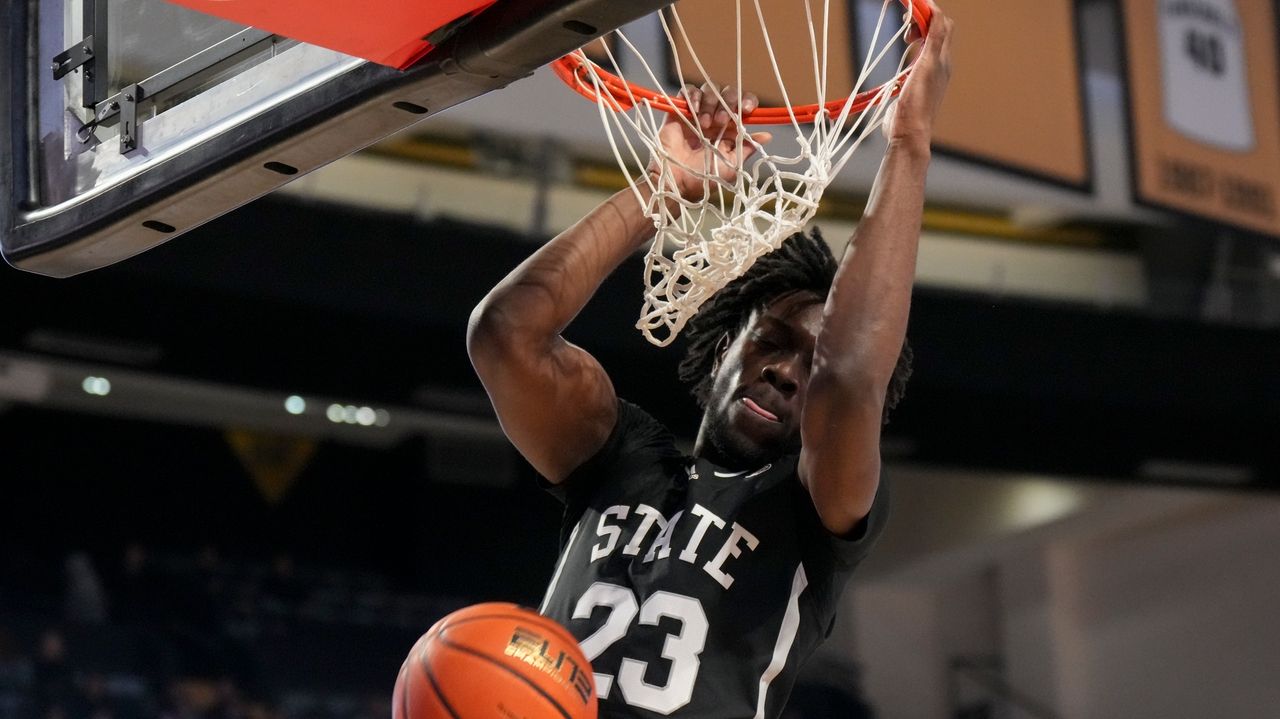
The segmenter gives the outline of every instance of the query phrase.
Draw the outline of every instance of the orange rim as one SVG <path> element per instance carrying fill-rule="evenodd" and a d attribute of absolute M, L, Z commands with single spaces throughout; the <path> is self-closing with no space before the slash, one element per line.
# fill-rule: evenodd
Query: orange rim
<path fill-rule="evenodd" d="M 627 81 L 605 70 L 578 51 L 552 62 L 551 68 L 566 85 L 593 102 L 607 101 L 614 112 L 631 110 L 636 101 L 641 101 L 660 111 L 691 117 L 686 101 Z M 743 124 L 758 125 L 790 124 L 793 116 L 799 123 L 811 123 L 821 112 L 831 115 L 840 114 L 849 98 L 845 97 L 822 104 L 812 104 L 796 106 L 760 107 L 742 118 Z M 912 13 L 914 25 L 921 29 L 922 37 L 926 34 L 933 13 L 924 0 L 898 0 Z M 858 113 L 866 109 L 883 90 L 883 85 L 857 94 L 853 98 L 851 113 Z M 598 76 L 604 93 L 598 93 L 591 74 Z M 894 97 L 900 92 L 901 83 L 897 83 L 890 91 Z"/>

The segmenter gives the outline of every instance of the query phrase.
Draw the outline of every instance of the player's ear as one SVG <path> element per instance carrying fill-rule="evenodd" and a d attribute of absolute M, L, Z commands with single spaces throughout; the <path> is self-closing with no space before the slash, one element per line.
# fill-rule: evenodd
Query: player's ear
<path fill-rule="evenodd" d="M 717 372 L 725 354 L 731 343 L 730 333 L 726 330 L 720 337 L 716 344 L 715 352 L 712 370 L 713 375 Z"/>

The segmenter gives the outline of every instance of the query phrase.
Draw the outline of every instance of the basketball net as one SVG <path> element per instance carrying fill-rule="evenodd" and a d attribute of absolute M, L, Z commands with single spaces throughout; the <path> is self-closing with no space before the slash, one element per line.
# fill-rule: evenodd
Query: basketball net
<path fill-rule="evenodd" d="M 702 305 L 728 283 L 744 274 L 758 258 L 778 248 L 785 239 L 803 229 L 816 213 L 821 196 L 863 141 L 885 122 L 893 99 L 908 73 L 902 41 L 912 21 L 911 11 L 898 18 L 908 0 L 884 0 L 869 48 L 852 88 L 840 88 L 837 101 L 828 100 L 828 58 L 832 52 L 851 52 L 847 47 L 830 48 L 831 0 L 801 0 L 806 18 L 817 105 L 793 107 L 777 60 L 761 0 L 735 0 L 736 75 L 717 79 L 708 73 L 675 6 L 659 16 L 677 78 L 704 77 L 723 108 L 730 106 L 721 93 L 726 83 L 743 89 L 743 24 L 757 22 L 784 108 L 762 108 L 746 117 L 730 111 L 730 121 L 737 131 L 730 154 L 717 147 L 724 136 L 707 137 L 679 94 L 659 89 L 648 94 L 626 80 L 624 70 L 641 77 L 638 83 L 657 89 L 664 86 L 650 61 L 621 30 L 593 48 L 594 63 L 581 50 L 556 68 L 558 75 L 581 93 L 596 100 L 612 152 L 657 232 L 645 259 L 645 302 L 636 328 L 654 345 L 668 346 Z M 704 150 L 704 167 L 689 167 L 670 155 L 657 137 L 669 115 L 679 119 Z M 797 138 L 793 149 L 784 153 L 781 141 L 767 147 L 754 140 L 744 126 L 761 122 L 789 126 Z M 702 179 L 703 200 L 687 201 L 678 190 L 674 172 L 677 168 Z M 879 87 L 863 91 L 880 67 L 892 68 L 890 78 Z M 720 178 L 725 165 L 740 168 L 732 182 Z M 755 150 L 744 168 L 741 160 L 749 146 Z"/>

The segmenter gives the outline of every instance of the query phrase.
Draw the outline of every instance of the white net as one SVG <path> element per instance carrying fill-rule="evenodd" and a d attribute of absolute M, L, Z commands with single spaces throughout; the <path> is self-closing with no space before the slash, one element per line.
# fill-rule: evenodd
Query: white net
<path fill-rule="evenodd" d="M 850 99 L 828 106 L 828 71 L 834 50 L 831 46 L 832 0 L 789 0 L 785 12 L 805 13 L 814 87 L 820 109 L 811 122 L 805 122 L 793 107 L 775 51 L 775 42 L 797 43 L 795 35 L 779 39 L 770 36 L 763 0 L 733 0 L 736 71 L 728 78 L 712 77 L 691 40 L 677 6 L 659 16 L 675 76 L 707 78 L 710 89 L 723 107 L 729 104 L 721 92 L 726 85 L 743 88 L 743 52 L 758 52 L 762 43 L 744 49 L 744 25 L 757 24 L 785 111 L 768 113 L 794 133 L 796 142 L 761 145 L 746 129 L 741 115 L 730 112 L 731 123 L 738 130 L 728 152 L 719 137 L 706 137 L 696 119 L 674 113 L 705 150 L 703 167 L 689 167 L 671 155 L 659 140 L 659 132 L 669 115 L 654 105 L 673 104 L 680 90 L 664 90 L 655 66 L 621 30 L 599 48 L 600 67 L 628 82 L 624 70 L 640 79 L 629 81 L 657 89 L 662 102 L 643 98 L 627 86 L 611 95 L 604 91 L 610 80 L 590 61 L 575 79 L 598 97 L 600 116 L 615 157 L 658 231 L 645 259 L 646 296 L 637 327 L 654 345 L 667 346 L 712 294 L 747 271 L 756 260 L 805 227 L 817 211 L 822 194 L 860 145 L 885 121 L 893 96 L 907 74 L 903 40 L 912 17 L 898 0 L 884 0 L 853 88 L 836 88 L 831 97 Z M 702 179 L 704 197 L 694 202 L 682 196 L 673 173 L 677 167 Z M 867 109 L 855 111 L 854 97 L 879 76 L 889 79 L 863 99 Z M 748 145 L 755 150 L 744 168 L 740 159 L 748 155 Z M 725 164 L 739 171 L 723 173 Z"/>

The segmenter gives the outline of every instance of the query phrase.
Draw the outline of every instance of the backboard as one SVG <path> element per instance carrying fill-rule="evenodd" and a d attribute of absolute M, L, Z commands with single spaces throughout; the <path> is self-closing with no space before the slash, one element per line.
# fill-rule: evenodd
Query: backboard
<path fill-rule="evenodd" d="M 431 4 L 436 8 L 457 8 L 457 14 L 423 37 L 423 59 L 401 70 L 200 13 L 162 0 L 15 0 L 6 6 L 0 62 L 0 90 L 9 101 L 0 118 L 0 252 L 15 267 L 51 276 L 68 276 L 114 263 L 158 245 L 317 168 L 454 105 L 503 86 L 612 29 L 666 5 L 665 0 L 497 0 L 450 0 Z M 351 3 L 353 24 L 369 16 Z"/>

